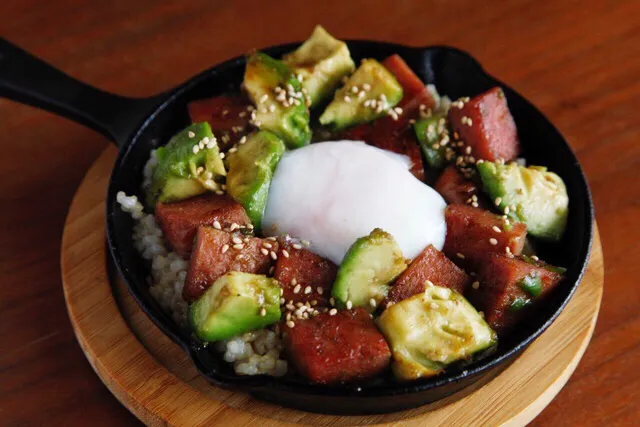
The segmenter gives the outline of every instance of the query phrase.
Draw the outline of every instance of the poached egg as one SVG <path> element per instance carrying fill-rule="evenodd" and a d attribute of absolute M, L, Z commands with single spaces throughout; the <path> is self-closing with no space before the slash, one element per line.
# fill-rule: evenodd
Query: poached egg
<path fill-rule="evenodd" d="M 355 240 L 370 233 L 374 228 L 381 228 L 393 236 L 407 258 L 415 258 L 429 243 L 441 250 L 445 240 L 446 226 L 444 217 L 445 201 L 436 191 L 413 176 L 409 171 L 411 163 L 408 157 L 377 148 L 358 141 L 329 141 L 313 144 L 285 153 L 278 164 L 272 180 L 262 224 L 264 234 L 275 236 L 286 234 L 310 242 L 309 249 L 339 265 Z"/>

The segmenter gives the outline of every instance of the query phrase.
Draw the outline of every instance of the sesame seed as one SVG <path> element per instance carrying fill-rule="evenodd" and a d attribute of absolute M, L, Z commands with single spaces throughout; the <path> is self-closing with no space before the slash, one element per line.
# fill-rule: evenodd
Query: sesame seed
<path fill-rule="evenodd" d="M 302 286 L 298 284 L 298 285 L 295 286 L 293 292 L 295 293 L 293 294 L 298 294 L 300 291 L 301 287 Z"/>
<path fill-rule="evenodd" d="M 375 299 L 373 298 L 372 297 L 369 301 L 369 304 L 373 307 L 375 308 L 377 304 Z"/>
<path fill-rule="evenodd" d="M 221 252 L 224 253 L 228 251 L 229 247 L 229 246 L 230 245 L 226 244 L 221 248 Z"/>
<path fill-rule="evenodd" d="M 297 302 L 296 305 L 296 307 L 300 308 L 301 307 L 304 305 L 300 302 Z"/>
<path fill-rule="evenodd" d="M 235 230 L 240 228 L 239 224 L 238 224 L 234 222 L 235 223 L 232 223 L 229 229 L 231 232 L 235 231 Z"/>
<path fill-rule="evenodd" d="M 395 113 L 399 115 L 403 113 L 403 109 L 400 107 L 395 107 L 393 110 Z"/>
<path fill-rule="evenodd" d="M 193 131 L 189 131 L 188 133 L 188 137 L 190 138 L 194 138 L 195 137 L 195 133 Z"/>
<path fill-rule="evenodd" d="M 280 298 L 280 305 L 284 305 L 285 304 L 285 300 L 284 298 Z"/>
<path fill-rule="evenodd" d="M 480 283 L 478 281 L 474 281 L 472 284 L 472 288 L 475 289 L 479 289 L 479 287 Z"/>
<path fill-rule="evenodd" d="M 350 103 L 351 102 L 351 98 L 350 97 L 345 95 L 344 97 L 344 101 L 347 103 Z"/>
<path fill-rule="evenodd" d="M 270 237 L 266 237 L 265 240 L 275 241 L 278 240 L 274 237 L 272 236 Z"/>
<path fill-rule="evenodd" d="M 234 244 L 233 247 L 235 249 L 240 250 L 244 248 L 244 246 L 241 242 L 240 244 Z"/>
<path fill-rule="evenodd" d="M 539 262 L 539 258 L 535 255 L 531 256 L 531 259 L 537 262 L 538 260 Z"/>
<path fill-rule="evenodd" d="M 299 244 L 297 243 L 292 245 L 294 249 L 300 250 L 301 248 L 302 250 L 302 246 Z"/>
<path fill-rule="evenodd" d="M 492 228 L 492 230 L 496 232 L 497 233 L 501 233 L 502 231 L 499 227 L 494 225 Z"/>
<path fill-rule="evenodd" d="M 268 96 L 267 94 L 263 94 L 259 100 L 260 105 L 261 104 L 267 101 L 268 100 Z"/>
<path fill-rule="evenodd" d="M 295 325 L 295 323 L 293 321 L 289 320 L 286 324 L 289 328 L 293 328 Z"/>
<path fill-rule="evenodd" d="M 465 153 L 467 154 L 471 154 L 472 150 L 472 147 L 471 146 L 467 146 L 465 149 Z"/>
<path fill-rule="evenodd" d="M 237 147 L 233 147 L 227 151 L 230 153 L 233 153 L 237 151 L 238 150 Z"/>
<path fill-rule="evenodd" d="M 425 284 L 427 287 L 431 287 L 435 286 L 433 282 L 429 280 L 427 280 L 426 279 Z"/>
<path fill-rule="evenodd" d="M 294 278 L 291 280 L 291 284 L 294 286 L 298 284 L 296 283 L 298 283 L 296 278 Z"/>
<path fill-rule="evenodd" d="M 494 202 L 495 206 L 499 206 L 501 204 L 502 200 L 502 198 L 498 197 L 497 197 Z"/>
<path fill-rule="evenodd" d="M 193 153 L 196 154 L 200 151 L 200 147 L 198 145 L 194 145 L 192 149 Z"/>
<path fill-rule="evenodd" d="M 334 297 L 331 297 L 330 300 L 330 305 L 333 306 L 335 305 L 335 301 Z"/>
<path fill-rule="evenodd" d="M 269 251 L 267 249 L 263 248 L 261 248 L 261 253 L 266 256 L 270 255 L 269 254 Z"/>
<path fill-rule="evenodd" d="M 213 227 L 219 230 L 223 229 L 222 228 L 220 222 L 217 220 L 216 219 L 213 223 Z"/>
<path fill-rule="evenodd" d="M 277 260 L 277 255 L 273 250 L 272 252 L 271 250 L 270 255 L 273 260 Z"/>
<path fill-rule="evenodd" d="M 308 240 L 301 240 L 301 243 L 306 246 L 310 246 L 311 242 Z"/>
<path fill-rule="evenodd" d="M 371 85 L 367 83 L 365 83 L 362 85 L 362 89 L 365 91 L 367 91 L 371 90 Z"/>
<path fill-rule="evenodd" d="M 245 136 L 244 136 L 240 139 L 239 144 L 243 144 L 247 141 L 247 137 Z"/>
<path fill-rule="evenodd" d="M 490 244 L 493 245 L 497 245 L 498 242 L 497 239 L 493 238 L 490 238 L 489 241 Z"/>
<path fill-rule="evenodd" d="M 337 309 L 333 308 L 330 310 L 329 311 L 329 315 L 332 316 L 336 315 L 337 313 Z"/>
<path fill-rule="evenodd" d="M 349 310 L 351 310 L 352 306 L 353 308 L 353 304 L 349 299 L 346 303 L 346 308 Z"/>
<path fill-rule="evenodd" d="M 465 256 L 463 254 L 459 253 L 457 253 L 456 256 L 461 259 L 465 259 Z"/>
<path fill-rule="evenodd" d="M 266 310 L 263 306 L 263 308 L 261 308 L 260 312 L 260 316 L 264 317 L 265 315 L 266 317 Z"/>
<path fill-rule="evenodd" d="M 241 244 L 242 243 L 242 239 L 238 238 L 240 237 L 234 236 L 232 239 L 233 243 L 237 244 Z"/>
<path fill-rule="evenodd" d="M 282 252 L 282 253 L 285 258 L 289 258 L 289 256 L 290 256 L 288 251 L 283 249 Z"/>
<path fill-rule="evenodd" d="M 355 85 L 351 87 L 351 92 L 354 93 L 358 93 L 359 91 L 359 90 L 358 86 L 355 86 Z"/>
<path fill-rule="evenodd" d="M 316 290 L 319 295 L 323 295 L 324 290 L 323 289 L 322 287 L 317 287 L 317 289 Z"/>
<path fill-rule="evenodd" d="M 318 300 L 312 300 L 311 302 L 311 306 L 316 306 L 318 302 L 316 301 Z"/>
<path fill-rule="evenodd" d="M 504 214 L 507 215 L 510 213 L 510 207 L 508 206 L 507 205 L 504 209 Z"/>
<path fill-rule="evenodd" d="M 309 294 L 313 291 L 312 290 L 311 286 L 307 286 L 304 290 L 304 294 Z"/>
<path fill-rule="evenodd" d="M 271 244 L 267 242 L 263 242 L 262 245 L 264 247 L 268 249 L 271 249 L 273 247 L 272 244 Z"/>
<path fill-rule="evenodd" d="M 220 159 L 224 159 L 225 157 L 225 153 L 221 152 L 219 154 Z"/>
<path fill-rule="evenodd" d="M 358 94 L 358 99 L 363 99 L 366 95 L 365 91 L 360 91 Z"/>

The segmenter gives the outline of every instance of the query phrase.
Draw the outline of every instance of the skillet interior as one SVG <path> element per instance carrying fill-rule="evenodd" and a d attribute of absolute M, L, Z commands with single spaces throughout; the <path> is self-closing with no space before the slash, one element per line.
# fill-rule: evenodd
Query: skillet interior
<path fill-rule="evenodd" d="M 215 385 L 251 392 L 264 399 L 306 410 L 329 413 L 357 414 L 389 412 L 419 405 L 445 397 L 479 380 L 486 382 L 503 369 L 556 318 L 575 290 L 586 266 L 592 238 L 593 209 L 586 180 L 576 159 L 564 138 L 540 112 L 517 93 L 484 72 L 478 63 L 466 53 L 447 47 L 413 48 L 394 44 L 364 41 L 349 41 L 349 46 L 355 61 L 369 57 L 380 59 L 397 52 L 424 81 L 435 84 L 440 93 L 455 99 L 462 96 L 474 96 L 496 85 L 502 86 L 507 96 L 510 109 L 516 122 L 524 151 L 523 155 L 529 163 L 543 165 L 560 175 L 566 184 L 570 199 L 570 212 L 567 231 L 562 241 L 553 247 L 545 246 L 540 248 L 541 259 L 568 268 L 566 278 L 533 316 L 520 324 L 516 331 L 501 341 L 496 351 L 482 360 L 463 366 L 455 366 L 439 377 L 404 383 L 397 382 L 389 375 L 359 384 L 336 386 L 315 385 L 298 378 L 243 377 L 235 375 L 230 365 L 209 350 L 193 346 L 189 333 L 179 329 L 150 296 L 145 278 L 149 270 L 132 245 L 132 221 L 128 214 L 121 212 L 115 200 L 115 194 L 120 191 L 141 196 L 139 188 L 142 180 L 142 170 L 151 150 L 189 123 L 186 103 L 192 100 L 220 94 L 240 86 L 244 70 L 244 57 L 236 58 L 208 70 L 165 95 L 159 106 L 128 143 L 121 148 L 111 180 L 107 201 L 107 235 L 112 255 L 132 294 L 154 323 L 190 354 L 198 370 Z M 276 57 L 295 48 L 299 44 L 290 44 L 262 50 Z"/>

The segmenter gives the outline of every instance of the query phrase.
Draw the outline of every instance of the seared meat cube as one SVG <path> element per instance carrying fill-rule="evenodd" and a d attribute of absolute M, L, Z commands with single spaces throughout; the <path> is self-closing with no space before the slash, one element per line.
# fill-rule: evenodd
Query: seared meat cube
<path fill-rule="evenodd" d="M 390 290 L 385 303 L 387 306 L 389 302 L 395 303 L 425 291 L 425 282 L 430 281 L 435 285 L 450 288 L 455 290 L 461 294 L 465 292 L 467 287 L 470 282 L 470 277 L 443 254 L 432 245 L 428 245 L 411 263 L 408 267 L 396 280 Z"/>
<path fill-rule="evenodd" d="M 508 107 L 506 98 L 501 88 L 496 87 L 469 100 L 460 108 L 461 99 L 453 103 L 449 111 L 448 116 L 451 126 L 466 146 L 471 147 L 471 154 L 477 159 L 492 161 L 500 159 L 507 161 L 514 159 L 519 153 L 519 143 L 516 126 Z"/>
<path fill-rule="evenodd" d="M 249 237 L 239 233 L 231 233 L 211 227 L 199 227 L 194 242 L 194 249 L 190 260 L 183 290 L 183 298 L 188 301 L 194 301 L 204 293 L 213 283 L 217 279 L 228 272 L 233 271 L 260 274 L 267 274 L 277 254 L 278 246 L 277 241 L 269 241 L 255 237 Z M 266 243 L 271 249 L 264 248 Z"/>
<path fill-rule="evenodd" d="M 304 248 L 296 249 L 290 244 L 284 244 L 280 252 L 275 268 L 274 276 L 280 283 L 283 293 L 283 298 L 287 301 L 300 302 L 317 301 L 317 306 L 327 306 L 331 293 L 332 286 L 337 274 L 337 266 L 332 262 Z M 283 255 L 284 250 L 288 256 Z"/>
<path fill-rule="evenodd" d="M 335 383 L 372 377 L 384 371 L 390 363 L 391 353 L 385 338 L 378 330 L 373 320 L 367 311 L 361 308 L 339 311 L 335 314 L 323 313 L 315 317 L 303 320 L 295 320 L 293 328 L 285 327 L 284 345 L 293 363 L 302 375 L 314 382 L 321 383 Z"/>
<path fill-rule="evenodd" d="M 484 312 L 486 320 L 493 329 L 500 333 L 508 329 L 527 311 L 529 306 L 534 306 L 563 279 L 562 269 L 539 262 L 526 261 L 522 259 L 499 254 L 491 254 L 479 268 L 478 275 L 480 282 L 478 289 L 471 290 L 469 296 L 476 307 Z"/>
<path fill-rule="evenodd" d="M 443 252 L 458 265 L 462 267 L 479 268 L 490 253 L 520 255 L 526 238 L 526 226 L 518 222 L 507 222 L 499 216 L 485 210 L 466 205 L 452 204 L 445 209 L 445 218 L 447 226 L 447 230 Z"/>
<path fill-rule="evenodd" d="M 250 221 L 243 207 L 229 196 L 209 193 L 203 195 L 172 203 L 157 203 L 155 210 L 155 217 L 167 240 L 172 249 L 185 259 L 189 257 L 192 249 L 194 237 L 199 226 L 213 226 L 216 221 L 220 223 L 221 227 L 227 227 L 234 223 L 241 225 L 248 225 Z"/>

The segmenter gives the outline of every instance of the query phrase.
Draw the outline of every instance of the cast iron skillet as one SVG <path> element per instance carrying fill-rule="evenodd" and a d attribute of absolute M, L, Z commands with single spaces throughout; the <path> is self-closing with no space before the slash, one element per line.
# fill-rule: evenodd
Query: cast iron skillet
<path fill-rule="evenodd" d="M 86 85 L 64 74 L 3 39 L 0 39 L 0 95 L 24 103 L 48 110 L 94 129 L 115 142 L 119 151 L 111 177 L 106 200 L 106 232 L 111 256 L 137 302 L 158 327 L 189 354 L 200 373 L 217 386 L 251 393 L 260 398 L 295 408 L 322 413 L 349 414 L 365 414 L 391 412 L 435 401 L 473 384 L 483 384 L 499 373 L 554 321 L 574 293 L 584 272 L 593 236 L 593 210 L 588 185 L 576 158 L 566 141 L 550 122 L 530 103 L 514 91 L 486 73 L 475 59 L 460 50 L 440 46 L 421 48 L 371 41 L 348 41 L 354 60 L 370 57 L 380 59 L 397 52 L 424 81 L 435 84 L 440 93 L 455 99 L 462 96 L 473 96 L 499 84 L 504 89 L 522 141 L 523 155 L 530 163 L 544 165 L 559 174 L 566 184 L 570 198 L 570 215 L 566 234 L 559 245 L 540 247 L 541 258 L 567 268 L 566 278 L 538 311 L 520 324 L 516 331 L 501 341 L 496 351 L 480 361 L 452 367 L 444 374 L 433 378 L 403 383 L 394 381 L 390 374 L 363 383 L 337 386 L 316 385 L 294 377 L 283 378 L 236 376 L 231 367 L 212 351 L 194 345 L 188 332 L 182 330 L 164 313 L 149 294 L 145 279 L 148 269 L 132 245 L 132 221 L 129 215 L 121 211 L 115 197 L 118 191 L 139 195 L 143 168 L 151 149 L 168 141 L 169 137 L 189 123 L 186 106 L 189 101 L 222 93 L 241 84 L 245 61 L 244 57 L 234 58 L 201 73 L 176 88 L 149 98 L 133 99 L 107 93 Z M 263 49 L 266 53 L 277 57 L 296 48 L 299 44 L 295 43 Z"/>

